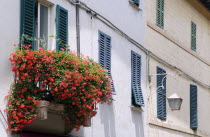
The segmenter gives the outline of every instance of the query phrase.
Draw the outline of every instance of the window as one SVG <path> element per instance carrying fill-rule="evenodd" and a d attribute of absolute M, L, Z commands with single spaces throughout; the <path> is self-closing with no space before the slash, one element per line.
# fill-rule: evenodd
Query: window
<path fill-rule="evenodd" d="M 191 23 L 191 49 L 194 51 L 196 51 L 196 24 L 192 22 Z"/>
<path fill-rule="evenodd" d="M 102 32 L 99 31 L 99 64 L 103 67 L 108 70 L 108 73 L 111 78 L 112 78 L 111 71 L 111 37 L 107 35 Z M 113 92 L 115 95 L 115 91 L 114 84 L 115 83 L 111 82 L 112 90 L 113 88 Z"/>
<path fill-rule="evenodd" d="M 49 27 L 50 7 L 46 6 L 46 2 L 46 0 L 43 5 L 42 1 L 30 0 L 21 0 L 21 14 L 20 35 L 22 36 L 23 34 L 28 36 L 30 38 L 36 38 L 34 37 L 40 38 L 44 38 L 45 46 L 48 43 Z M 68 44 L 68 11 L 62 7 L 58 5 L 57 4 L 56 15 L 56 40 L 57 38 L 56 44 L 56 48 L 57 50 L 66 49 L 66 45 Z M 41 41 L 36 41 L 25 38 L 21 40 L 22 44 L 32 44 L 31 50 L 32 49 L 37 49 L 39 46 Z M 46 47 L 41 47 L 44 48 L 48 48 Z M 48 5 L 50 5 L 50 3 L 47 4 Z"/>
<path fill-rule="evenodd" d="M 136 107 L 139 107 L 144 106 L 144 102 L 141 86 L 141 56 L 136 53 L 132 51 L 131 52 L 131 85 L 132 91 L 131 89 L 132 97 L 132 105 Z"/>
<path fill-rule="evenodd" d="M 56 45 L 56 50 L 60 50 L 68 48 L 66 46 L 68 43 L 68 11 L 62 7 L 58 5 L 57 4 L 56 15 L 56 36 L 57 40 Z"/>
<path fill-rule="evenodd" d="M 40 41 L 36 41 L 35 44 L 36 47 L 34 49 L 42 48 L 46 49 L 47 49 L 48 37 L 49 20 L 49 10 L 50 8 L 46 6 L 39 2 L 37 3 L 36 24 L 35 26 L 36 30 L 35 34 L 36 32 L 36 36 L 37 38 L 41 38 L 44 40 Z M 42 42 L 43 44 L 41 44 Z M 42 47 L 40 46 L 42 45 Z"/>
<path fill-rule="evenodd" d="M 34 37 L 46 39 L 42 42 L 46 41 L 45 45 L 47 45 L 48 41 L 48 37 L 49 17 L 49 8 L 41 3 L 34 0 L 21 0 L 21 7 L 22 5 L 21 12 L 21 36 L 24 34 L 30 37 L 31 38 L 36 38 Z M 32 49 L 38 49 L 40 42 L 41 41 L 31 41 L 27 39 L 25 39 L 22 44 L 32 44 Z M 48 47 L 41 47 L 46 49 Z"/>
<path fill-rule="evenodd" d="M 195 85 L 190 85 L 190 128 L 194 130 L 197 130 L 198 126 L 197 113 L 197 86 Z"/>
<path fill-rule="evenodd" d="M 163 29 L 164 27 L 164 0 L 157 0 L 157 11 L 156 15 L 157 13 L 156 22 L 157 26 Z"/>
<path fill-rule="evenodd" d="M 162 120 L 166 120 L 166 71 L 159 67 L 157 67 L 157 117 Z"/>
<path fill-rule="evenodd" d="M 132 2 L 138 6 L 139 6 L 139 0 L 131 0 Z"/>

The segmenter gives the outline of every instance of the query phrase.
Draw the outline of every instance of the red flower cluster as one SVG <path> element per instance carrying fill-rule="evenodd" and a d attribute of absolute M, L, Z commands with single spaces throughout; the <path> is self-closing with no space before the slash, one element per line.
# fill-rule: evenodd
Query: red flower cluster
<path fill-rule="evenodd" d="M 87 117 L 93 117 L 96 113 L 94 106 L 98 103 L 108 102 L 112 101 L 111 93 L 112 91 L 110 84 L 111 79 L 108 75 L 106 70 L 99 65 L 99 64 L 88 58 L 78 58 L 75 53 L 68 51 L 49 51 L 42 49 L 35 51 L 30 50 L 29 46 L 24 46 L 24 50 L 21 51 L 19 50 L 11 54 L 10 60 L 12 65 L 12 70 L 14 73 L 14 82 L 11 87 L 12 91 L 8 98 L 8 106 L 6 110 L 8 118 L 9 125 L 9 129 L 14 132 L 21 131 L 26 123 L 32 123 L 32 121 L 36 119 L 36 105 L 42 100 L 47 100 L 52 102 L 50 103 L 57 103 L 65 105 L 65 112 L 67 115 L 66 119 L 68 122 L 70 127 L 79 129 L 80 126 L 85 124 Z"/>

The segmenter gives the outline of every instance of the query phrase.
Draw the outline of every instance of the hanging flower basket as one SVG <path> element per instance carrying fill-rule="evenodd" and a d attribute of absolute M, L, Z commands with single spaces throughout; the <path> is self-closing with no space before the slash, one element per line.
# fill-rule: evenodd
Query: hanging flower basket
<path fill-rule="evenodd" d="M 68 123 L 71 129 L 76 127 L 77 131 L 81 125 L 90 125 L 89 119 L 96 114 L 95 110 L 93 106 L 98 103 L 108 103 L 112 101 L 111 93 L 112 91 L 110 84 L 111 80 L 106 70 L 97 63 L 87 57 L 86 58 L 81 55 L 79 59 L 74 52 L 68 51 L 59 51 L 59 52 L 40 49 L 36 51 L 29 50 L 29 46 L 22 45 L 23 50 L 18 50 L 11 54 L 10 60 L 12 65 L 12 70 L 14 74 L 14 81 L 11 87 L 11 91 L 7 97 L 8 101 L 7 109 L 6 109 L 9 125 L 8 130 L 16 133 L 21 132 L 25 125 L 31 123 L 38 118 L 43 120 L 47 118 L 47 114 L 50 109 L 51 104 L 61 104 L 64 108 L 65 119 Z"/>

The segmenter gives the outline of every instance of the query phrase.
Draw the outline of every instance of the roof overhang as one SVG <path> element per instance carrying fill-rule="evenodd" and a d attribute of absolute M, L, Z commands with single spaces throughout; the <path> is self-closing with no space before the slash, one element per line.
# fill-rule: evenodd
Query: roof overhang
<path fill-rule="evenodd" d="M 210 0 L 199 0 L 206 8 L 210 11 Z"/>
<path fill-rule="evenodd" d="M 210 20 L 210 0 L 186 0 L 187 2 L 199 12 L 209 20 Z"/>

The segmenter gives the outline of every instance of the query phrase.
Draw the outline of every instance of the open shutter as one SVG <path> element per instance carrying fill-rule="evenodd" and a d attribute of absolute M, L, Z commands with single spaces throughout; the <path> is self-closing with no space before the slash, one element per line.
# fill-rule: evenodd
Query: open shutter
<path fill-rule="evenodd" d="M 197 113 L 197 86 L 193 85 L 190 85 L 190 125 L 191 129 L 196 130 L 198 128 Z"/>
<path fill-rule="evenodd" d="M 134 98 L 134 101 L 132 101 L 133 105 L 136 106 L 144 106 L 144 101 L 142 92 L 141 87 L 141 56 L 136 53 L 132 51 L 131 54 L 132 54 L 131 59 L 131 64 L 132 62 L 131 69 L 132 76 L 131 78 L 132 82 L 131 80 L 132 88 L 132 98 Z"/>
<path fill-rule="evenodd" d="M 191 23 L 191 49 L 194 51 L 196 51 L 196 24 L 192 22 Z"/>
<path fill-rule="evenodd" d="M 101 32 L 99 32 L 99 64 L 103 67 L 108 70 L 108 74 L 112 79 L 111 70 L 111 37 Z M 111 84 L 113 92 L 114 94 L 115 92 L 115 90 L 113 81 L 112 80 Z"/>
<path fill-rule="evenodd" d="M 138 7 L 139 5 L 139 0 L 132 0 L 134 4 L 135 3 Z"/>
<path fill-rule="evenodd" d="M 28 38 L 34 38 L 35 36 L 35 3 L 36 5 L 35 0 L 21 0 L 21 15 L 20 32 L 20 36 L 25 35 L 27 35 Z M 26 38 L 25 38 L 21 41 L 22 43 L 21 44 L 27 45 L 32 44 L 32 47 L 30 48 L 34 49 L 34 41 L 32 40 L 30 40 Z"/>
<path fill-rule="evenodd" d="M 164 28 L 164 0 L 157 0 L 157 17 L 156 18 L 157 22 L 157 26 L 161 27 L 159 28 Z"/>
<path fill-rule="evenodd" d="M 166 71 L 161 68 L 157 67 L 157 117 L 162 120 L 166 120 Z"/>
<path fill-rule="evenodd" d="M 56 15 L 56 36 L 57 40 L 56 45 L 56 50 L 58 51 L 62 49 L 62 47 L 65 51 L 67 47 L 66 46 L 68 43 L 68 11 L 62 7 L 58 5 L 57 4 Z"/>

